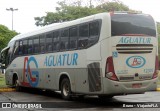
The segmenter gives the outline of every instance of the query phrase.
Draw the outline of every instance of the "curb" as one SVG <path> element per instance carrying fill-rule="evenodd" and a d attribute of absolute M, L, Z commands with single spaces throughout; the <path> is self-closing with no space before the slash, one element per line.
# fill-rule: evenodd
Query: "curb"
<path fill-rule="evenodd" d="M 9 92 L 16 91 L 16 89 L 14 88 L 0 88 L 0 92 Z"/>
<path fill-rule="evenodd" d="M 160 88 L 157 88 L 157 91 L 160 91 Z"/>

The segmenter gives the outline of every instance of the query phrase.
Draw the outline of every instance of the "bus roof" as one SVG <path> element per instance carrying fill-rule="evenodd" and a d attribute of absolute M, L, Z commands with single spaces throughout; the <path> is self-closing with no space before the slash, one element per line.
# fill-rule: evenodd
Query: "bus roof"
<path fill-rule="evenodd" d="M 76 25 L 82 23 L 91 21 L 95 19 L 103 19 L 103 18 L 108 16 L 108 17 L 113 14 L 138 14 L 145 15 L 141 13 L 134 13 L 118 12 L 119 13 L 115 12 L 109 12 L 111 13 L 107 12 L 103 12 L 105 13 L 100 13 L 93 15 L 92 15 L 85 17 L 70 21 L 59 23 L 54 23 L 50 25 L 43 27 L 34 31 L 22 34 L 20 34 L 11 39 L 9 43 L 16 40 L 22 39 L 28 37 L 30 37 L 41 34 L 53 31 L 53 30 L 57 30 L 58 29 L 67 27 Z"/>
<path fill-rule="evenodd" d="M 82 18 L 81 18 L 74 20 L 60 23 L 56 23 L 46 26 L 34 31 L 22 34 L 20 34 L 11 39 L 11 40 L 10 42 L 21 39 L 28 37 L 30 37 L 36 35 L 41 34 L 55 30 L 60 29 L 58 28 L 63 28 L 79 24 L 81 23 L 90 21 L 96 19 L 100 19 L 104 17 L 102 16 L 105 16 L 110 13 L 100 13 L 98 14 L 97 14 L 89 16 Z"/>

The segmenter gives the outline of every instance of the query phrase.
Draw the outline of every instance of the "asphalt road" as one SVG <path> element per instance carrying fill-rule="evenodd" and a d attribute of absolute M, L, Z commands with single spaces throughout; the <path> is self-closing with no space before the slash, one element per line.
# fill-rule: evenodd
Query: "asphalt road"
<path fill-rule="evenodd" d="M 60 94 L 57 92 L 48 92 L 35 90 L 31 89 L 28 89 L 22 92 L 14 92 L 16 91 L 10 92 L 1 92 L 0 95 L 0 102 L 6 103 L 24 104 L 32 103 L 34 102 L 37 104 L 41 103 L 43 107 L 41 108 L 38 107 L 37 109 L 30 108 L 16 109 L 18 108 L 12 109 L 0 109 L 0 111 L 25 111 L 62 111 L 60 110 L 67 111 L 103 111 L 101 110 L 110 111 L 114 111 L 135 110 L 135 111 L 139 110 L 150 111 L 151 109 L 159 111 L 160 109 L 156 107 L 160 106 L 160 92 L 147 92 L 144 94 L 128 95 L 120 96 L 116 96 L 111 99 L 105 100 L 101 100 L 97 98 L 99 97 L 94 96 L 88 97 L 90 96 L 87 96 L 83 98 L 73 97 L 74 98 L 70 101 L 66 101 L 62 99 Z M 151 106 L 143 106 L 147 104 L 148 103 L 150 103 Z M 142 107 L 146 107 L 147 108 L 142 108 Z M 45 105 L 45 109 L 44 107 Z"/>

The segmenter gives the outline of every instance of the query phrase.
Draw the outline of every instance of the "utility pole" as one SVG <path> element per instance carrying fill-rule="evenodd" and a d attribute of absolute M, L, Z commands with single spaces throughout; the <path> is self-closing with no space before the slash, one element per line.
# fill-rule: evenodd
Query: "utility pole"
<path fill-rule="evenodd" d="M 89 3 L 89 7 L 92 8 L 92 0 L 90 0 Z"/>
<path fill-rule="evenodd" d="M 19 9 L 10 8 L 8 9 L 6 8 L 7 11 L 12 11 L 12 32 L 13 30 L 13 12 L 18 10 Z"/>

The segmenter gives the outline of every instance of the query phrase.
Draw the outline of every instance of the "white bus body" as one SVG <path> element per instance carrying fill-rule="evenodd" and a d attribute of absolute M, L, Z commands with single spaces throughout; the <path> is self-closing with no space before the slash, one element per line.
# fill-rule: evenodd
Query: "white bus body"
<path fill-rule="evenodd" d="M 30 87 L 53 90 L 61 90 L 64 99 L 69 99 L 71 94 L 98 95 L 101 97 L 111 96 L 125 94 L 143 93 L 147 91 L 155 90 L 157 86 L 158 60 L 158 46 L 156 26 L 154 21 L 151 16 L 143 14 L 113 13 L 101 13 L 76 20 L 52 25 L 45 27 L 40 30 L 25 34 L 18 35 L 11 40 L 6 48 L 8 60 L 5 76 L 6 76 L 6 84 L 26 87 Z M 63 33 L 65 29 L 69 30 L 67 37 L 69 42 L 64 42 L 66 46 L 64 49 L 61 45 L 65 40 L 65 36 L 63 39 Z M 60 43 L 59 45 L 53 46 L 51 51 L 45 51 L 49 49 L 49 40 L 52 40 L 52 44 Z M 71 35 L 76 32 L 77 34 L 75 41 L 72 41 Z M 36 40 L 39 40 L 38 49 L 32 49 L 32 48 L 36 47 Z M 48 34 L 52 33 L 53 31 L 55 35 L 50 39 Z M 60 36 L 55 39 L 57 29 Z M 76 31 L 71 32 L 73 27 L 77 27 Z M 44 47 L 41 46 L 41 40 L 43 44 L 43 40 L 45 41 Z M 44 52 L 35 52 L 45 48 Z M 57 52 L 52 50 L 58 47 Z M 5 51 L 1 51 L 2 55 Z M 15 55 L 18 51 L 19 55 Z M 84 31 L 89 30 L 89 33 Z M 72 42 L 75 42 L 73 46 Z M 134 18 L 134 21 L 131 19 Z M 29 49 L 30 45 L 31 49 Z"/>

